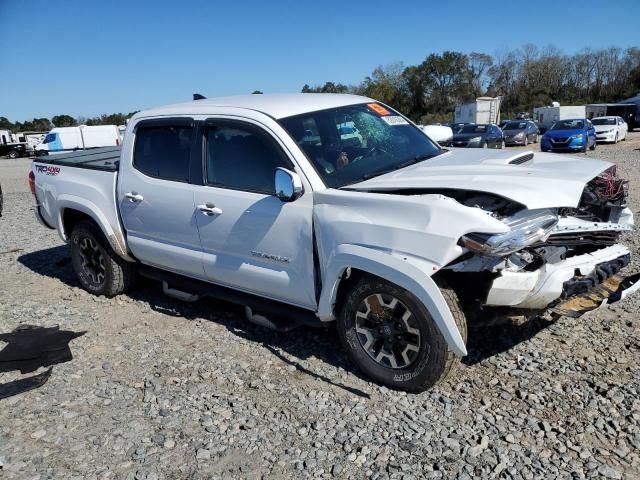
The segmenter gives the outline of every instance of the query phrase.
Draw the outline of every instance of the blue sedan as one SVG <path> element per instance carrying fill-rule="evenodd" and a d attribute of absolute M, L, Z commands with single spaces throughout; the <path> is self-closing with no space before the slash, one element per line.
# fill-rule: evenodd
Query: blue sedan
<path fill-rule="evenodd" d="M 545 133 L 541 139 L 541 151 L 579 151 L 586 152 L 587 148 L 595 151 L 596 145 L 596 133 L 594 127 L 589 119 L 584 118 L 582 119 L 574 119 L 562 120 L 555 122 L 551 128 Z"/>

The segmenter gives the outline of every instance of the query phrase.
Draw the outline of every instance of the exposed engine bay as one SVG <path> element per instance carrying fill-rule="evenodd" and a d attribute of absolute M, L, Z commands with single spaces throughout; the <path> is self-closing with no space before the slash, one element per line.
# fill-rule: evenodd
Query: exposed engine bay
<path fill-rule="evenodd" d="M 463 205 L 480 208 L 511 227 L 510 233 L 495 235 L 473 233 L 463 236 L 458 243 L 467 250 L 463 255 L 445 267 L 445 271 L 464 273 L 488 273 L 490 283 L 481 295 L 483 305 L 510 306 L 527 309 L 545 308 L 557 300 L 587 293 L 615 275 L 631 261 L 628 249 L 618 244 L 619 236 L 633 228 L 633 213 L 625 206 L 629 182 L 616 176 L 616 167 L 612 166 L 586 184 L 577 208 L 569 208 L 528 210 L 521 205 L 493 195 L 476 192 L 461 192 L 452 196 Z"/>

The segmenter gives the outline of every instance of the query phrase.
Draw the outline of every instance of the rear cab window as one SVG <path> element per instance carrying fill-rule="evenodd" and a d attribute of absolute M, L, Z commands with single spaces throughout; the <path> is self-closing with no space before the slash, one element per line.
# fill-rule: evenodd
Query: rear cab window
<path fill-rule="evenodd" d="M 133 163 L 135 169 L 150 177 L 172 181 L 189 182 L 189 169 L 193 139 L 194 128 L 189 121 L 179 121 L 163 123 L 152 121 L 147 122 L 142 121 L 136 128 Z"/>

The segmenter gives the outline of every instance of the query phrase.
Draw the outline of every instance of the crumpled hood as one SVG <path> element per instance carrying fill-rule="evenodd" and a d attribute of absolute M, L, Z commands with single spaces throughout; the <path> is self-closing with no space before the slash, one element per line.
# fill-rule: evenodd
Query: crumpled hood
<path fill-rule="evenodd" d="M 516 153 L 512 151 L 454 149 L 435 158 L 355 184 L 349 185 L 349 189 L 373 191 L 381 192 L 408 189 L 414 190 L 427 189 L 456 189 L 491 193 L 518 202 L 530 209 L 568 207 L 577 207 L 586 184 L 613 164 L 581 156 L 567 156 L 548 153 L 524 151 Z M 510 164 L 510 162 L 528 154 L 533 154 L 533 159 L 520 164 Z"/>

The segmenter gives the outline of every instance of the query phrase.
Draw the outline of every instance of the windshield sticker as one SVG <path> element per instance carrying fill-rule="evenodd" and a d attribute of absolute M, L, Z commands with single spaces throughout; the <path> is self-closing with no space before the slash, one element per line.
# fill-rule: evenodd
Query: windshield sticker
<path fill-rule="evenodd" d="M 384 116 L 386 117 L 381 117 L 383 121 L 385 121 L 388 125 L 393 126 L 403 125 L 407 125 L 410 123 L 402 117 L 400 116 Z"/>
<path fill-rule="evenodd" d="M 391 112 L 381 105 L 376 103 L 369 103 L 371 104 L 367 104 L 367 107 L 373 111 L 381 116 L 386 116 L 391 114 Z"/>

